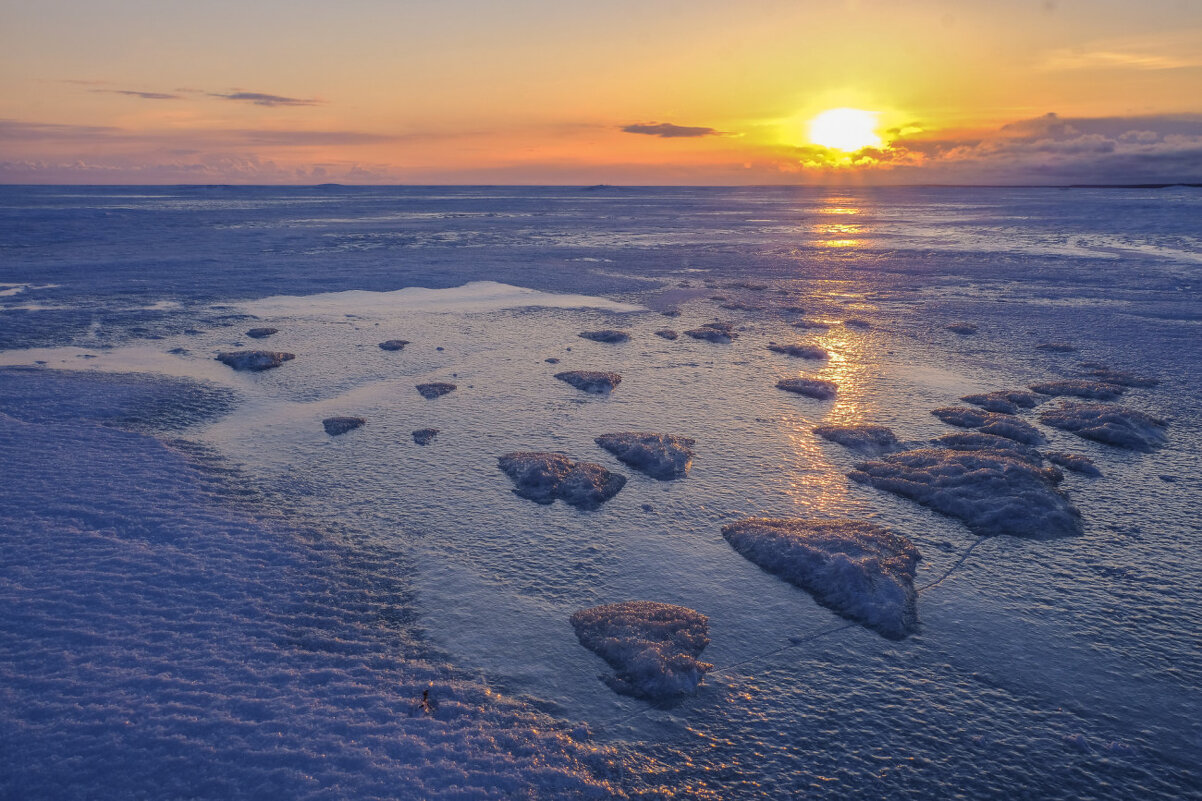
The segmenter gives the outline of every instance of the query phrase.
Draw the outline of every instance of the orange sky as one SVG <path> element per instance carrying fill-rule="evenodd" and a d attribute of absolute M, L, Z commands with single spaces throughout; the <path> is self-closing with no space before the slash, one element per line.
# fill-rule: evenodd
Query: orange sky
<path fill-rule="evenodd" d="M 1199 179 L 1202 144 L 1202 3 L 1185 0 L 994 0 L 893 0 L 693 2 L 403 2 L 396 0 L 210 2 L 0 1 L 0 182 L 111 183 L 579 183 L 680 184 L 886 182 L 1092 182 Z M 806 121 L 834 106 L 877 111 L 885 147 L 856 155 L 817 148 L 808 141 Z"/>

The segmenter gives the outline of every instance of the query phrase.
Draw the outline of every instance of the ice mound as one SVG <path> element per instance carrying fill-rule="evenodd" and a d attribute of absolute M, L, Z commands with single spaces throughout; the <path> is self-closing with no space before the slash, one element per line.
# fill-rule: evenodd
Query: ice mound
<path fill-rule="evenodd" d="M 565 382 L 576 388 L 589 393 L 598 394 L 607 393 L 613 390 L 622 380 L 619 374 L 610 372 L 588 371 L 567 371 L 554 374 L 555 378 Z"/>
<path fill-rule="evenodd" d="M 918 449 L 885 456 L 879 460 L 859 464 L 848 476 L 855 481 L 897 494 L 961 521 L 975 534 L 987 536 L 1007 534 L 1020 537 L 1047 538 L 1079 534 L 1082 530 L 1080 513 L 1054 485 L 1060 477 L 1059 471 L 1039 467 L 999 451 L 962 451 L 943 449 Z"/>
<path fill-rule="evenodd" d="M 1072 396 L 1095 400 L 1116 400 L 1127 388 L 1112 384 L 1095 381 L 1076 379 L 1066 380 L 1036 384 L 1029 387 L 1034 391 L 1043 395 L 1056 396 Z"/>
<path fill-rule="evenodd" d="M 409 341 L 398 339 L 392 339 L 379 343 L 378 347 L 385 351 L 402 351 L 406 345 L 410 344 Z"/>
<path fill-rule="evenodd" d="M 1041 466 L 1044 460 L 1042 455 L 1036 450 L 1015 440 L 992 434 L 976 432 L 959 432 L 938 437 L 930 443 L 936 447 L 959 451 L 995 451 L 1030 463 L 1036 466 Z M 1053 480 L 1058 482 L 1058 478 Z"/>
<path fill-rule="evenodd" d="M 420 384 L 415 386 L 418 392 L 426 399 L 434 399 L 458 389 L 456 384 L 445 382 L 433 382 Z"/>
<path fill-rule="evenodd" d="M 964 402 L 979 406 L 991 412 L 1006 414 L 1016 414 L 1019 408 L 1033 408 L 1041 399 L 1033 393 L 1024 391 L 995 391 L 988 393 L 968 395 L 960 398 Z"/>
<path fill-rule="evenodd" d="M 257 339 L 265 338 L 277 333 L 278 333 L 278 329 L 271 327 L 257 327 L 249 329 L 245 332 L 246 336 Z"/>
<path fill-rule="evenodd" d="M 846 320 L 845 320 L 843 324 L 848 327 L 863 329 L 871 328 L 871 323 L 867 320 L 859 318 L 851 318 Z"/>
<path fill-rule="evenodd" d="M 573 614 L 570 620 L 581 645 L 600 656 L 616 673 L 601 678 L 616 692 L 652 700 L 666 701 L 694 692 L 712 665 L 696 659 L 709 643 L 707 617 L 687 607 L 646 601 L 632 601 L 583 609 Z"/>
<path fill-rule="evenodd" d="M 694 454 L 692 447 L 695 443 L 693 439 L 666 434 L 645 432 L 626 432 L 603 435 L 595 438 L 597 444 L 611 453 L 622 462 L 654 478 L 662 480 L 669 480 L 685 476 L 690 468 Z"/>
<path fill-rule="evenodd" d="M 1068 470 L 1092 477 L 1100 477 L 1102 473 L 1089 458 L 1082 455 L 1063 452 L 1047 452 L 1045 457 L 1053 463 Z"/>
<path fill-rule="evenodd" d="M 618 343 L 627 341 L 631 338 L 628 333 L 623 331 L 608 329 L 593 331 L 587 331 L 579 333 L 579 337 L 602 343 Z"/>
<path fill-rule="evenodd" d="M 813 429 L 814 433 L 827 440 L 862 453 L 875 455 L 894 451 L 900 448 L 900 443 L 892 430 L 885 426 L 873 425 L 850 425 L 848 426 L 821 426 Z"/>
<path fill-rule="evenodd" d="M 900 639 L 913 632 L 918 625 L 917 596 L 913 582 L 920 553 L 908 539 L 873 524 L 854 520 L 831 520 L 750 518 L 722 527 L 723 536 L 737 552 L 760 567 L 809 592 L 819 603 L 889 638 Z"/>
<path fill-rule="evenodd" d="M 672 329 L 661 329 L 654 332 L 655 335 L 668 340 L 673 341 L 678 338 L 678 333 Z"/>
<path fill-rule="evenodd" d="M 425 428 L 416 430 L 412 432 L 412 438 L 417 445 L 424 446 L 430 443 L 440 431 L 440 429 L 430 428 Z"/>
<path fill-rule="evenodd" d="M 728 344 L 738 336 L 733 329 L 733 324 L 724 322 L 711 322 L 697 328 L 684 331 L 684 333 L 692 338 L 722 344 Z"/>
<path fill-rule="evenodd" d="M 1065 353 L 1076 352 L 1078 347 L 1069 343 L 1058 342 L 1038 343 L 1035 348 L 1042 351 L 1056 353 Z"/>
<path fill-rule="evenodd" d="M 588 509 L 595 508 L 618 493 L 626 482 L 625 476 L 614 473 L 597 464 L 572 461 L 562 454 L 532 452 L 515 452 L 500 456 L 498 465 L 516 485 L 515 494 L 544 505 L 550 504 L 557 498 L 573 506 Z"/>
<path fill-rule="evenodd" d="M 294 354 L 283 352 L 259 351 L 230 351 L 232 352 L 219 352 L 215 359 L 236 370 L 243 371 L 261 371 L 278 367 L 284 362 L 295 358 Z"/>
<path fill-rule="evenodd" d="M 326 433 L 332 436 L 337 436 L 348 432 L 358 428 L 365 424 L 365 419 L 358 417 L 331 417 L 323 420 L 322 423 Z"/>
<path fill-rule="evenodd" d="M 1107 384 L 1125 387 L 1148 388 L 1156 386 L 1160 383 L 1159 379 L 1131 374 L 1127 372 L 1114 370 L 1108 367 L 1091 365 L 1089 372 L 1091 376 Z"/>
<path fill-rule="evenodd" d="M 955 322 L 944 326 L 945 330 L 962 335 L 972 335 L 978 333 L 978 327 L 974 324 L 966 322 Z"/>
<path fill-rule="evenodd" d="M 1030 424 L 1009 415 L 960 407 L 941 407 L 930 412 L 945 423 L 964 428 L 975 428 L 985 433 L 1008 438 L 1030 445 L 1041 444 L 1044 440 L 1043 435 Z"/>
<path fill-rule="evenodd" d="M 829 359 L 829 353 L 824 349 L 818 346 L 814 345 L 799 344 L 795 345 L 781 345 L 774 342 L 766 346 L 770 351 L 794 357 L 816 360 Z"/>
<path fill-rule="evenodd" d="M 815 399 L 824 400 L 833 399 L 837 393 L 837 386 L 834 382 L 818 379 L 796 378 L 778 380 L 776 387 L 783 390 Z"/>
<path fill-rule="evenodd" d="M 1074 433 L 1081 437 L 1111 445 L 1141 451 L 1147 451 L 1165 444 L 1165 421 L 1129 407 L 1100 404 L 1065 402 L 1060 407 L 1048 410 L 1040 415 L 1040 420 L 1048 425 Z"/>
<path fill-rule="evenodd" d="M 829 324 L 817 321 L 805 320 L 799 320 L 789 324 L 793 327 L 801 329 L 826 330 L 830 328 Z"/>

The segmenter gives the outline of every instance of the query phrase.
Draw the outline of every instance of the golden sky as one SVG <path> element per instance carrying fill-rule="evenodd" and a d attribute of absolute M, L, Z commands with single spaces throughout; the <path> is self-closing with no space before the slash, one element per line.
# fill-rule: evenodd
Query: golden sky
<path fill-rule="evenodd" d="M 442 2 L 392 0 L 191 2 L 172 0 L 0 0 L 0 181 L 11 183 L 580 183 L 655 184 L 1116 182 L 1202 179 L 1202 3 L 1195 0 L 874 0 L 709 2 L 705 0 Z M 809 122 L 834 107 L 870 111 L 880 145 L 858 152 L 819 147 L 811 139 Z"/>

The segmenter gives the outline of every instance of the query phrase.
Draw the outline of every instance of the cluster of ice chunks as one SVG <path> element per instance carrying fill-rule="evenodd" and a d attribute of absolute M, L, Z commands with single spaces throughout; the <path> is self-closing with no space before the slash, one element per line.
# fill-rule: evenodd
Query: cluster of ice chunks
<path fill-rule="evenodd" d="M 687 474 L 695 454 L 691 447 L 696 443 L 693 439 L 666 434 L 647 432 L 624 432 L 604 435 L 594 438 L 597 444 L 614 455 L 618 460 L 656 479 L 667 480 L 683 477 Z"/>
<path fill-rule="evenodd" d="M 917 594 L 913 583 L 920 554 L 910 540 L 874 524 L 853 520 L 749 518 L 724 526 L 722 535 L 736 551 L 758 566 L 807 591 L 821 604 L 889 638 L 902 639 L 918 627 Z"/>
<path fill-rule="evenodd" d="M 1080 534 L 1082 530 L 1081 514 L 1055 486 L 1064 477 L 1058 470 L 1047 468 L 1003 449 L 953 450 L 945 448 L 924 448 L 887 455 L 878 460 L 859 463 L 849 475 L 852 480 L 900 495 L 963 522 L 971 531 L 982 536 L 1005 535 L 1034 538 L 1050 538 Z"/>
<path fill-rule="evenodd" d="M 826 380 L 797 377 L 778 380 L 776 385 L 778 389 L 820 400 L 831 400 L 837 395 L 837 385 L 833 382 Z"/>
<path fill-rule="evenodd" d="M 821 426 L 813 429 L 814 433 L 827 440 L 861 453 L 875 455 L 900 450 L 901 445 L 893 431 L 887 427 L 876 425 L 845 425 L 843 426 Z"/>
<path fill-rule="evenodd" d="M 500 456 L 498 466 L 515 483 L 514 494 L 547 506 L 557 499 L 582 509 L 594 509 L 617 494 L 626 483 L 626 477 L 593 463 L 575 462 L 562 454 L 538 452 L 514 452 Z"/>
<path fill-rule="evenodd" d="M 323 426 L 327 434 L 331 436 L 337 436 L 348 432 L 363 426 L 366 422 L 364 418 L 349 416 L 343 417 L 333 417 L 327 418 L 322 421 Z"/>
<path fill-rule="evenodd" d="M 598 655 L 614 670 L 613 674 L 600 677 L 616 692 L 655 701 L 668 701 L 694 693 L 712 665 L 697 659 L 709 643 L 707 616 L 685 607 L 647 601 L 629 601 L 579 610 L 571 616 L 570 621 L 581 644 Z"/>
<path fill-rule="evenodd" d="M 1166 421 L 1128 407 L 1096 403 L 1063 402 L 1060 406 L 1045 411 L 1039 416 L 1042 423 L 1067 431 L 1083 438 L 1133 450 L 1146 451 L 1162 446 L 1165 442 Z"/>
<path fill-rule="evenodd" d="M 586 371 L 577 370 L 557 373 L 554 377 L 580 390 L 594 394 L 603 394 L 612 391 L 622 380 L 620 375 L 612 372 Z"/>
<path fill-rule="evenodd" d="M 579 332 L 579 337 L 602 343 L 618 343 L 628 341 L 630 337 L 629 333 L 623 331 L 610 329 L 603 329 L 603 330 Z"/>
<path fill-rule="evenodd" d="M 1038 395 L 1025 391 L 995 391 L 993 392 L 963 396 L 960 400 L 983 408 L 987 411 L 1004 414 L 1017 414 L 1020 408 L 1030 409 L 1035 407 L 1041 399 Z"/>
<path fill-rule="evenodd" d="M 930 412 L 944 422 L 958 427 L 978 429 L 982 432 L 1015 440 L 1026 444 L 1035 445 L 1045 441 L 1043 435 L 1033 426 L 1011 415 L 978 410 L 965 407 L 941 407 Z"/>
<path fill-rule="evenodd" d="M 1126 391 L 1126 387 L 1104 382 L 1079 379 L 1068 379 L 1031 385 L 1030 389 L 1043 395 L 1052 396 L 1072 396 L 1094 400 L 1114 400 L 1118 398 Z"/>
<path fill-rule="evenodd" d="M 415 389 L 425 398 L 429 400 L 437 398 L 456 390 L 458 385 L 446 382 L 433 382 L 415 385 Z"/>
<path fill-rule="evenodd" d="M 812 360 L 821 360 L 828 359 L 830 355 L 826 350 L 816 345 L 805 344 L 783 345 L 772 342 L 767 346 L 768 350 L 793 357 L 802 358 Z"/>
<path fill-rule="evenodd" d="M 216 357 L 217 360 L 236 370 L 257 372 L 278 367 L 284 362 L 294 359 L 295 355 L 291 353 L 267 351 L 241 351 L 219 352 Z"/>

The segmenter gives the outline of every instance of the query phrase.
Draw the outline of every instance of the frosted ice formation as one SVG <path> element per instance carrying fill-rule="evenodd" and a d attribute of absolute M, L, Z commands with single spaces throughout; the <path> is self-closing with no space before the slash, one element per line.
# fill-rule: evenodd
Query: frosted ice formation
<path fill-rule="evenodd" d="M 622 462 L 654 478 L 662 480 L 669 480 L 685 476 L 690 468 L 694 454 L 692 447 L 695 443 L 693 439 L 666 434 L 646 432 L 625 432 L 604 435 L 594 438 L 597 444 L 611 453 Z"/>
<path fill-rule="evenodd" d="M 1007 534 L 1020 537 L 1047 538 L 1079 534 L 1082 530 L 1080 513 L 1054 485 L 1062 478 L 1059 471 L 1040 467 L 1002 452 L 989 450 L 963 451 L 931 448 L 906 451 L 856 465 L 849 477 L 855 481 L 897 494 L 961 521 L 975 534 L 987 536 Z"/>
<path fill-rule="evenodd" d="M 944 326 L 945 330 L 962 335 L 972 335 L 978 333 L 978 327 L 974 324 L 966 322 L 955 322 Z"/>
<path fill-rule="evenodd" d="M 1098 477 L 1102 475 L 1100 471 L 1089 458 L 1082 455 L 1063 452 L 1047 452 L 1045 457 L 1053 463 L 1068 470 L 1092 477 Z"/>
<path fill-rule="evenodd" d="M 1125 387 L 1103 382 L 1077 379 L 1061 380 L 1031 385 L 1030 389 L 1040 394 L 1052 396 L 1072 396 L 1095 400 L 1114 400 L 1126 391 Z"/>
<path fill-rule="evenodd" d="M 243 371 L 261 371 L 278 367 L 284 362 L 295 358 L 294 354 L 283 352 L 259 351 L 232 351 L 219 353 L 215 359 L 236 370 Z"/>
<path fill-rule="evenodd" d="M 1147 451 L 1165 444 L 1165 421 L 1131 408 L 1106 404 L 1065 402 L 1061 406 L 1046 411 L 1040 415 L 1040 420 L 1048 425 L 1068 431 L 1087 439 L 1134 450 Z"/>
<path fill-rule="evenodd" d="M 629 333 L 623 331 L 609 329 L 580 332 L 579 337 L 598 342 L 607 343 L 617 343 L 624 342 L 630 339 Z"/>
<path fill-rule="evenodd" d="M 1156 386 L 1160 383 L 1159 379 L 1132 374 L 1127 372 L 1114 370 L 1105 366 L 1091 366 L 1089 372 L 1091 376 L 1107 384 L 1125 387 L 1148 388 Z"/>
<path fill-rule="evenodd" d="M 418 392 L 426 399 L 434 399 L 458 389 L 456 384 L 445 382 L 433 382 L 414 385 Z"/>
<path fill-rule="evenodd" d="M 693 694 L 712 665 L 697 658 L 708 644 L 708 617 L 686 607 L 646 601 L 633 601 L 593 607 L 577 611 L 569 618 L 581 645 L 603 658 L 616 672 L 601 678 L 616 692 L 652 700 L 669 701 L 681 695 Z"/>
<path fill-rule="evenodd" d="M 268 337 L 278 332 L 278 329 L 271 327 L 257 327 L 249 329 L 245 332 L 246 336 L 253 338 L 259 339 Z"/>
<path fill-rule="evenodd" d="M 885 426 L 873 425 L 849 425 L 847 426 L 821 426 L 813 429 L 814 433 L 825 439 L 861 453 L 874 455 L 894 451 L 900 447 L 900 443 L 892 430 Z"/>
<path fill-rule="evenodd" d="M 412 438 L 417 445 L 424 446 L 430 443 L 440 431 L 440 429 L 432 428 L 425 428 L 416 430 L 412 432 Z"/>
<path fill-rule="evenodd" d="M 410 344 L 409 341 L 398 339 L 391 339 L 383 342 L 379 343 L 378 347 L 383 350 L 388 351 L 398 351 L 403 350 L 406 345 Z"/>
<path fill-rule="evenodd" d="M 619 374 L 610 372 L 588 371 L 567 371 L 554 374 L 555 378 L 565 382 L 576 388 L 589 393 L 598 394 L 607 393 L 616 387 L 622 380 Z"/>
<path fill-rule="evenodd" d="M 1042 455 L 1035 449 L 1012 439 L 992 434 L 977 432 L 959 432 L 943 436 L 931 441 L 932 446 L 959 451 L 995 451 L 1030 463 L 1036 466 L 1041 466 L 1044 460 Z"/>
<path fill-rule="evenodd" d="M 917 597 L 913 582 L 920 554 L 911 541 L 874 524 L 853 520 L 749 518 L 722 527 L 723 536 L 736 551 L 758 566 L 809 592 L 819 603 L 889 638 L 900 639 L 913 632 L 918 626 Z"/>
<path fill-rule="evenodd" d="M 364 425 L 366 421 L 362 418 L 358 417 L 331 417 L 323 420 L 322 423 L 327 434 L 334 436 L 343 434 L 358 428 Z"/>
<path fill-rule="evenodd" d="M 837 393 L 837 386 L 834 382 L 818 379 L 798 378 L 780 379 L 775 387 L 793 393 L 820 400 L 826 400 L 833 399 Z"/>
<path fill-rule="evenodd" d="M 815 345 L 800 344 L 792 345 L 781 345 L 774 342 L 768 345 L 767 348 L 774 352 L 794 357 L 815 360 L 820 360 L 829 358 L 829 353 L 824 349 Z"/>
<path fill-rule="evenodd" d="M 733 324 L 724 322 L 711 322 L 697 328 L 684 331 L 684 333 L 692 338 L 722 344 L 729 343 L 738 336 L 733 329 Z"/>
<path fill-rule="evenodd" d="M 672 329 L 661 329 L 654 332 L 655 335 L 668 340 L 676 340 L 678 337 L 678 333 Z"/>
<path fill-rule="evenodd" d="M 945 423 L 964 428 L 975 428 L 985 433 L 1004 437 L 1032 445 L 1039 444 L 1044 441 L 1043 435 L 1031 425 L 1010 415 L 1002 414 L 963 407 L 941 407 L 930 412 Z"/>
<path fill-rule="evenodd" d="M 515 483 L 514 493 L 524 498 L 546 505 L 558 498 L 571 505 L 587 509 L 595 508 L 618 493 L 626 482 L 626 477 L 608 470 L 600 465 L 584 462 L 574 462 L 562 454 L 533 452 L 512 452 L 499 457 L 498 467 Z"/>
<path fill-rule="evenodd" d="M 995 391 L 988 393 L 968 395 L 960 398 L 964 402 L 979 406 L 991 412 L 1006 414 L 1016 414 L 1019 408 L 1033 408 L 1040 400 L 1039 396 L 1027 391 Z"/>
<path fill-rule="evenodd" d="M 1078 347 L 1069 343 L 1058 342 L 1038 343 L 1035 348 L 1042 351 L 1056 353 L 1065 353 L 1076 352 Z"/>

